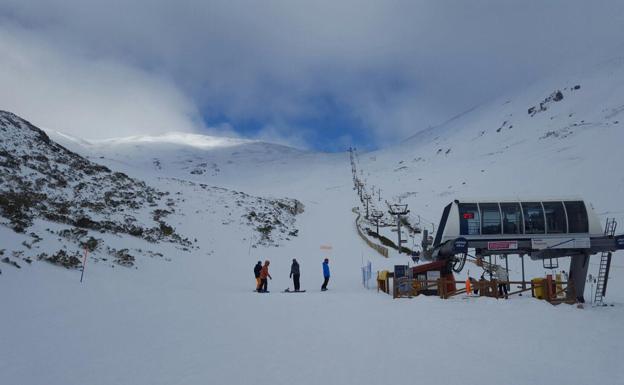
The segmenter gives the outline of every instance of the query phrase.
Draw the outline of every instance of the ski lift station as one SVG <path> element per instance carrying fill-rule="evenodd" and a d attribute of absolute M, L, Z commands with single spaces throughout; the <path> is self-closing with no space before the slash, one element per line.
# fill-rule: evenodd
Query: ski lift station
<path fill-rule="evenodd" d="M 602 284 L 601 295 L 605 293 L 612 251 L 624 248 L 624 235 L 615 236 L 616 222 L 608 219 L 604 228 L 590 204 L 581 199 L 531 199 L 529 200 L 509 200 L 501 201 L 485 200 L 453 201 L 445 207 L 433 242 L 424 240 L 423 245 L 425 258 L 437 261 L 449 260 L 452 264 L 455 272 L 461 271 L 468 255 L 468 249 L 473 250 L 477 259 L 484 256 L 516 254 L 521 256 L 528 255 L 534 260 L 543 260 L 546 267 L 546 259 L 551 263 L 559 257 L 571 257 L 569 274 L 576 300 L 584 302 L 583 294 L 589 263 L 589 256 L 602 252 L 598 285 Z"/>

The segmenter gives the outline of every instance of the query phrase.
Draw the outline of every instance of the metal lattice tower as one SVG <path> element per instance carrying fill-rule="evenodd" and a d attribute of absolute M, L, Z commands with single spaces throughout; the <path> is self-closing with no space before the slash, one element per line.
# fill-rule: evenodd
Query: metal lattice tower
<path fill-rule="evenodd" d="M 376 224 L 376 230 L 378 237 L 379 235 L 379 222 L 382 217 L 383 217 L 383 213 L 382 212 L 377 210 L 373 210 L 371 214 Z"/>
<path fill-rule="evenodd" d="M 365 193 L 363 196 L 363 200 L 365 201 L 366 207 L 366 215 L 365 217 L 368 221 L 369 217 L 369 203 L 371 199 L 371 197 L 369 194 Z"/>
<path fill-rule="evenodd" d="M 401 217 L 406 215 L 410 212 L 407 204 L 389 204 L 390 208 L 388 212 L 392 215 L 397 216 L 397 223 L 398 245 L 398 249 L 400 255 L 401 253 L 402 244 L 401 235 Z"/>

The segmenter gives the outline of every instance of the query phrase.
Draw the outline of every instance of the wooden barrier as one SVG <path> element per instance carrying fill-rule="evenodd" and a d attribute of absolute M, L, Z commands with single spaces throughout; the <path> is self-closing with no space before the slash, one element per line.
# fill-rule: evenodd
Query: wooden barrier
<path fill-rule="evenodd" d="M 451 281 L 443 279 L 425 281 L 421 280 L 406 278 L 400 278 L 397 282 L 393 280 L 392 288 L 393 298 L 411 298 L 419 295 L 422 291 L 436 288 L 440 298 L 445 299 L 458 295 L 467 294 L 465 285 L 467 281 Z M 468 294 L 473 295 L 475 290 L 478 294 L 475 295 L 490 297 L 499 299 L 504 298 L 506 299 L 511 296 L 530 291 L 534 293 L 536 286 L 532 282 L 520 281 L 474 281 L 470 283 L 473 292 Z M 557 281 L 556 283 L 562 289 L 557 289 L 554 280 L 550 280 L 544 279 L 539 285 L 545 295 L 543 299 L 554 305 L 562 303 L 575 304 L 576 300 L 574 297 L 573 282 Z M 529 286 L 523 289 L 511 292 L 506 295 L 499 293 L 499 286 L 500 284 L 507 285 L 524 285 L 529 284 Z M 464 285 L 464 288 L 459 288 L 451 292 L 448 291 L 448 284 L 453 282 L 457 285 Z"/>
<path fill-rule="evenodd" d="M 355 221 L 356 230 L 360 237 L 364 240 L 367 245 L 373 249 L 386 258 L 388 258 L 388 249 L 385 247 L 377 244 L 369 240 L 367 236 L 363 233 L 359 225 L 360 214 L 358 212 L 358 215 Z"/>

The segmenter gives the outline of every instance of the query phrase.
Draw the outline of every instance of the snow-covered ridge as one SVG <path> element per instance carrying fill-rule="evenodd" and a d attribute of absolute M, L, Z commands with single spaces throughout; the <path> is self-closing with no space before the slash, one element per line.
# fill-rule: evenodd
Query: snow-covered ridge
<path fill-rule="evenodd" d="M 159 135 L 141 135 L 95 140 L 90 140 L 78 138 L 61 132 L 48 131 L 66 139 L 82 145 L 99 147 L 106 146 L 128 145 L 147 144 L 169 144 L 185 146 L 201 149 L 210 149 L 231 147 L 245 144 L 258 143 L 254 140 L 226 137 L 213 136 L 200 134 L 181 132 L 170 132 Z"/>
<path fill-rule="evenodd" d="M 144 135 L 102 140 L 87 140 L 52 130 L 46 130 L 52 140 L 81 155 L 98 163 L 128 174 L 143 180 L 149 180 L 155 177 L 170 177 L 181 178 L 211 185 L 247 191 L 256 191 L 246 183 L 241 186 L 238 182 L 254 179 L 265 185 L 266 178 L 277 177 L 276 184 L 287 174 L 297 179 L 301 176 L 300 169 L 309 167 L 311 163 L 331 158 L 326 156 L 278 144 L 263 141 L 177 132 L 160 135 Z M 284 195 L 289 196 L 290 192 L 286 191 Z M 273 197 L 273 191 L 267 191 Z"/>

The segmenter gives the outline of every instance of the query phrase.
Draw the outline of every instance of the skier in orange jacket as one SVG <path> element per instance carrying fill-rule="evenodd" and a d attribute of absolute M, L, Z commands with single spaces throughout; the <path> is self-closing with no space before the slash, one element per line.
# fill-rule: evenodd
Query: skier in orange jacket
<path fill-rule="evenodd" d="M 268 269 L 270 264 L 271 263 L 267 260 L 266 260 L 260 272 L 260 276 L 261 282 L 259 292 L 268 292 L 267 287 L 268 283 L 267 278 L 272 279 Z"/>

